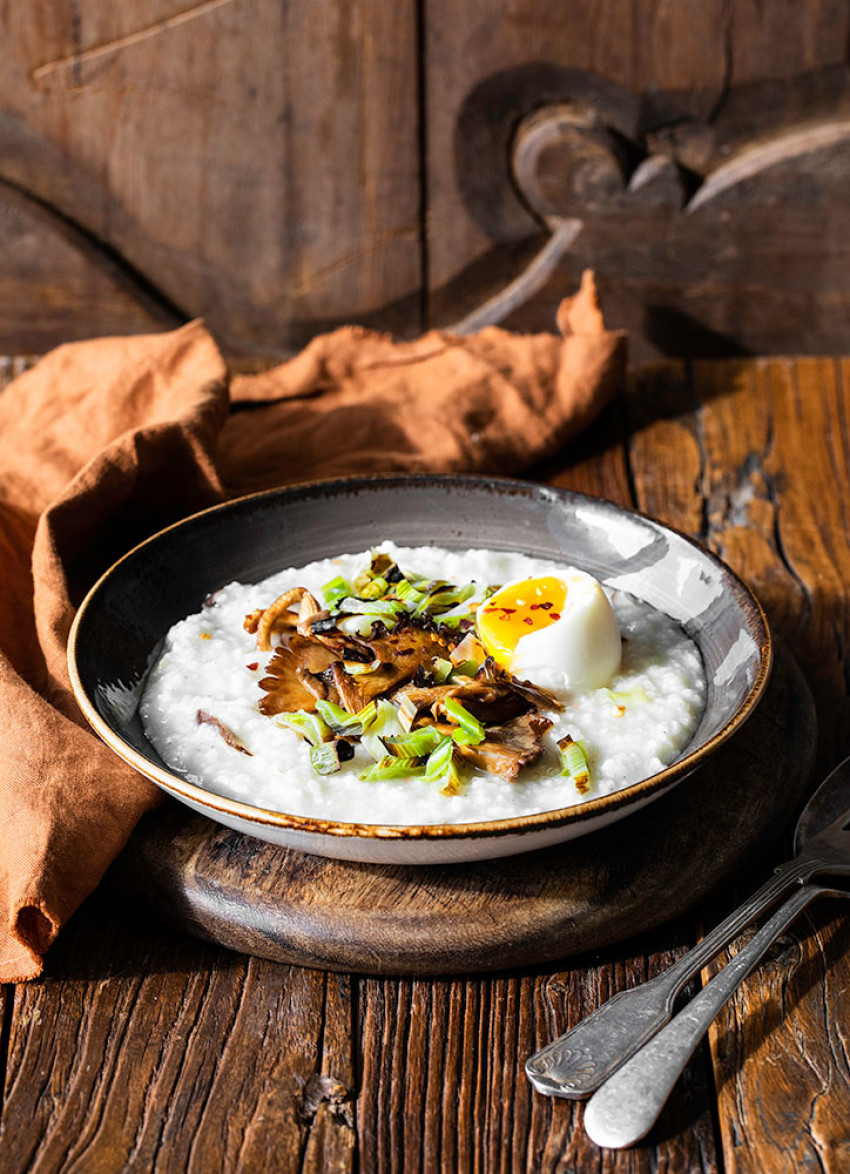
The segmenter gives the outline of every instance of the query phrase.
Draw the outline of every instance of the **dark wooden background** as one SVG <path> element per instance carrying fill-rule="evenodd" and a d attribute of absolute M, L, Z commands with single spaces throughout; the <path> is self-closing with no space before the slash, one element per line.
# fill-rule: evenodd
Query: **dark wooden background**
<path fill-rule="evenodd" d="M 597 268 L 609 320 L 632 331 L 635 357 L 844 350 L 850 297 L 850 71 L 850 5 L 843 0 L 395 0 L 121 0 L 7 0 L 0 8 L 0 349 L 37 352 L 74 337 L 161 328 L 202 314 L 230 354 L 269 356 L 284 354 L 335 323 L 355 320 L 404 334 L 454 323 L 506 285 L 542 250 L 558 220 L 573 219 L 581 231 L 537 295 L 508 318 L 515 328 L 552 328 L 554 305 L 588 263 Z"/>

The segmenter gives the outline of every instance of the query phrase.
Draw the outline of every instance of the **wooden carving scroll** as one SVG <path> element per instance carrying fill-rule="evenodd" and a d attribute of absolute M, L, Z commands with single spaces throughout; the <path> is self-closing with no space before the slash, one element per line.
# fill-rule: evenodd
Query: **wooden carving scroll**
<path fill-rule="evenodd" d="M 524 60 L 521 36 L 507 57 L 522 62 L 496 72 L 484 38 L 459 73 L 435 51 L 418 89 L 414 13 L 352 0 L 357 20 L 334 8 L 339 34 L 317 39 L 307 9 L 293 8 L 290 22 L 245 20 L 244 6 L 207 3 L 126 29 L 115 5 L 93 5 L 103 17 L 65 25 L 43 45 L 35 14 L 10 33 L 7 73 L 0 78 L 0 342 L 8 351 L 38 351 L 72 338 L 164 328 L 202 315 L 228 353 L 264 361 L 299 348 L 317 333 L 349 320 L 410 337 L 432 324 L 469 332 L 494 321 L 522 330 L 552 330 L 557 304 L 589 265 L 595 270 L 607 322 L 630 331 L 633 358 L 847 350 L 850 321 L 850 75 L 843 62 L 803 68 L 785 61 L 786 27 L 753 82 L 664 88 L 656 79 L 670 54 L 648 49 L 643 79 L 606 78 L 566 61 L 582 57 L 578 23 L 567 38 L 559 4 L 551 4 L 553 61 Z M 683 37 L 705 5 L 681 5 Z M 309 43 L 309 69 L 280 67 Z M 233 56 L 234 73 L 215 57 L 224 45 Z M 261 86 L 254 75 L 260 60 L 267 62 Z M 458 6 L 472 20 L 477 6 Z"/>
<path fill-rule="evenodd" d="M 737 151 L 703 180 L 666 153 L 650 153 L 609 126 L 592 109 L 560 102 L 537 110 L 519 124 L 511 147 L 513 182 L 529 210 L 551 234 L 542 251 L 502 293 L 456 324 L 461 331 L 504 320 L 517 327 L 538 326 L 587 265 L 596 269 L 608 320 L 630 329 L 639 357 L 657 353 L 686 355 L 806 350 L 847 350 L 850 329 L 850 120 L 836 120 L 788 130 Z"/>

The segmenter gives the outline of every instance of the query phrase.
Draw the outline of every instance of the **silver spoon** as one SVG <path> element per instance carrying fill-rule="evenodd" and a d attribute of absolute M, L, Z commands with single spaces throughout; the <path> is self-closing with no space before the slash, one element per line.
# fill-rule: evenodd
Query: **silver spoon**
<path fill-rule="evenodd" d="M 784 863 L 762 887 L 669 969 L 640 986 L 619 993 L 565 1034 L 532 1056 L 526 1063 L 526 1073 L 537 1090 L 546 1094 L 577 1099 L 589 1096 L 670 1020 L 675 1000 L 688 981 L 722 950 L 735 936 L 790 889 L 818 874 L 850 875 L 850 832 L 843 831 L 850 814 L 850 757 L 839 764 L 815 792 L 798 820 L 794 841 L 795 858 Z"/>
<path fill-rule="evenodd" d="M 600 1146 L 620 1148 L 634 1144 L 648 1132 L 658 1118 L 675 1084 L 712 1021 L 769 947 L 811 900 L 820 895 L 849 897 L 850 891 L 813 884 L 800 885 L 752 938 L 682 1011 L 608 1079 L 590 1099 L 584 1113 L 584 1126 L 590 1138 Z"/>

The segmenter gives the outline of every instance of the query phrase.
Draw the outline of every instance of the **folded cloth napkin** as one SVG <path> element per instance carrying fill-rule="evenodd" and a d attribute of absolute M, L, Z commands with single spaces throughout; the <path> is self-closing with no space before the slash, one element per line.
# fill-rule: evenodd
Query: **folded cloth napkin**
<path fill-rule="evenodd" d="M 98 575 L 128 548 L 182 516 L 241 492 L 330 476 L 384 471 L 483 472 L 511 474 L 552 453 L 591 421 L 621 382 L 625 365 L 625 336 L 605 330 L 589 272 L 576 296 L 563 302 L 557 319 L 562 335 L 517 336 L 493 327 L 466 338 L 434 331 L 410 343 L 351 326 L 317 338 L 300 355 L 264 375 L 230 377 L 214 341 L 198 322 L 168 334 L 96 340 L 59 347 L 0 394 L 0 981 L 30 980 L 41 972 L 43 955 L 68 917 L 98 882 L 143 813 L 157 803 L 161 792 L 108 751 L 85 724 L 70 689 L 65 645 L 75 608 Z"/>

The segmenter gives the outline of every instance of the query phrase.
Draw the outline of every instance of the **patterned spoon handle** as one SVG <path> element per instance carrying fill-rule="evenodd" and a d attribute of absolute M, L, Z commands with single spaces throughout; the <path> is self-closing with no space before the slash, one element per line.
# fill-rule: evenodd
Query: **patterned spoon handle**
<path fill-rule="evenodd" d="M 622 1148 L 633 1144 L 646 1134 L 657 1119 L 673 1087 L 714 1018 L 774 941 L 812 899 L 822 894 L 846 896 L 850 894 L 816 885 L 804 885 L 797 889 L 754 936 L 680 1013 L 611 1077 L 592 1097 L 585 1110 L 584 1123 L 589 1137 L 600 1146 Z"/>
<path fill-rule="evenodd" d="M 811 867 L 802 856 L 783 864 L 763 886 L 670 968 L 639 986 L 618 993 L 566 1033 L 530 1057 L 525 1066 L 526 1073 L 537 1090 L 548 1095 L 578 1099 L 589 1096 L 670 1019 L 676 997 L 690 979 L 742 930 L 796 883 L 812 874 Z"/>

